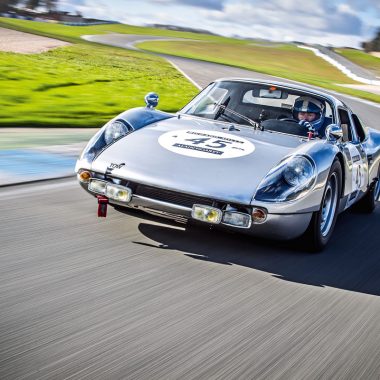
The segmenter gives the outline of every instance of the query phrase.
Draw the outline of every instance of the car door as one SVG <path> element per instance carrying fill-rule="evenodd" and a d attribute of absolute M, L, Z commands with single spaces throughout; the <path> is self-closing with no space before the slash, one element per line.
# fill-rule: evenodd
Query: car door
<path fill-rule="evenodd" d="M 356 130 L 354 122 L 352 118 L 351 111 L 342 107 L 338 107 L 338 113 L 339 121 L 343 131 L 343 138 L 340 147 L 345 159 L 345 195 L 347 195 L 347 202 L 345 208 L 350 207 L 357 200 L 361 193 L 367 191 L 368 181 L 368 162 L 366 154 L 361 142 L 360 137 Z"/>

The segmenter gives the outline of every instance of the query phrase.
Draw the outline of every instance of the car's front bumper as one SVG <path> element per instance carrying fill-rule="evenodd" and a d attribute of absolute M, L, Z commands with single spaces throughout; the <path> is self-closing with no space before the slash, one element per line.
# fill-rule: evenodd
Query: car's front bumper
<path fill-rule="evenodd" d="M 234 230 L 243 233 L 266 238 L 278 240 L 289 240 L 297 237 L 303 234 L 309 225 L 313 213 L 300 213 L 298 214 L 268 214 L 265 222 L 257 224 L 253 223 L 248 229 L 222 224 L 215 226 Z M 113 200 L 109 200 L 110 204 L 124 207 L 133 208 L 163 217 L 171 219 L 175 216 L 185 219 L 191 219 L 192 208 L 185 207 L 136 195 L 132 197 L 131 202 L 127 205 Z M 208 223 L 203 224 L 208 225 Z"/>
<path fill-rule="evenodd" d="M 198 203 L 202 204 L 212 200 L 194 196 L 192 198 L 188 195 L 184 194 L 178 194 L 186 196 L 181 205 L 178 199 L 173 194 L 169 194 L 170 198 L 163 199 L 162 195 L 159 191 L 165 192 L 165 190 L 157 189 L 157 193 L 153 192 L 149 193 L 145 192 L 144 195 L 134 193 L 129 203 L 117 201 L 113 199 L 108 199 L 108 203 L 112 206 L 121 207 L 127 210 L 135 209 L 166 218 L 184 220 L 192 220 L 192 202 L 194 197 L 194 203 Z M 236 226 L 224 224 L 213 224 L 214 227 L 227 229 L 255 236 L 278 240 L 287 240 L 295 238 L 303 234 L 311 221 L 312 212 L 306 213 L 283 213 L 279 214 L 273 213 L 268 213 L 265 221 L 260 223 L 253 222 L 249 228 L 241 228 Z M 97 195 L 88 189 L 88 184 L 84 183 L 80 183 L 82 187 L 92 195 Z M 247 210 L 253 207 L 251 205 L 247 205 Z M 199 222 L 207 225 L 211 225 L 205 222 Z M 157 198 L 161 195 L 161 200 Z"/>

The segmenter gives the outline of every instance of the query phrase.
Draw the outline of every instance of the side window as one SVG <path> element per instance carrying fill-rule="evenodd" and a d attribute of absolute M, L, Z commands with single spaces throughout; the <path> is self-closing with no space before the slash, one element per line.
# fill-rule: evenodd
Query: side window
<path fill-rule="evenodd" d="M 257 99 L 255 98 L 253 94 L 253 90 L 248 90 L 250 91 L 245 92 L 243 96 L 242 103 L 251 104 L 255 104 L 257 103 Z"/>
<path fill-rule="evenodd" d="M 351 124 L 349 116 L 347 111 L 341 108 L 338 109 L 339 117 L 340 121 L 343 132 L 343 141 L 352 141 L 352 135 Z"/>
<path fill-rule="evenodd" d="M 331 107 L 329 103 L 327 102 L 325 102 L 325 105 L 326 109 L 325 116 L 330 119 L 331 119 L 331 122 L 333 122 L 334 118 L 333 112 Z"/>
<path fill-rule="evenodd" d="M 354 127 L 359 138 L 360 142 L 364 141 L 366 136 L 365 133 L 364 129 L 357 115 L 356 114 L 352 114 L 352 118 L 354 123 Z"/>

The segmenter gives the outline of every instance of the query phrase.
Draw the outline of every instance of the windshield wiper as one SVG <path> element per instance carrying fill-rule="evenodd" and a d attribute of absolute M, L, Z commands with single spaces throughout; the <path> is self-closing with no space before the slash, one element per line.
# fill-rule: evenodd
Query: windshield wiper
<path fill-rule="evenodd" d="M 228 115 L 225 115 L 224 112 L 227 111 L 232 114 L 239 117 L 244 120 L 248 122 L 250 125 L 254 127 L 254 129 L 260 128 L 260 123 L 256 122 L 248 117 L 239 113 L 236 111 L 232 109 L 227 107 L 228 104 L 230 100 L 229 96 L 222 104 L 216 103 L 213 104 L 218 105 L 219 105 L 219 108 L 215 115 L 214 120 L 217 120 L 221 115 L 228 117 Z"/>

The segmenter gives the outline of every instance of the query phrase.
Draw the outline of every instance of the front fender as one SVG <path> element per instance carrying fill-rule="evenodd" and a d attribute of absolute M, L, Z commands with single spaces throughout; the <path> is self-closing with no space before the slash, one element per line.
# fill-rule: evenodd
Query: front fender
<path fill-rule="evenodd" d="M 174 117 L 175 115 L 161 111 L 156 110 L 145 107 L 138 107 L 125 111 L 117 116 L 111 121 L 118 120 L 123 120 L 131 126 L 135 130 L 142 128 L 148 125 L 156 122 Z"/>
<path fill-rule="evenodd" d="M 75 169 L 76 172 L 81 169 L 85 169 L 90 170 L 93 161 L 104 149 L 113 144 L 113 142 L 107 145 L 104 140 L 104 132 L 108 124 L 109 124 L 115 121 L 121 121 L 125 123 L 132 132 L 139 129 L 156 122 L 174 117 L 174 115 L 146 107 L 138 107 L 123 112 L 108 122 L 93 136 L 84 149 L 79 158 L 76 164 Z"/>
<path fill-rule="evenodd" d="M 340 153 L 339 148 L 333 143 L 329 142 L 326 140 L 313 140 L 301 145 L 297 150 L 292 153 L 296 155 L 300 154 L 310 156 L 315 163 L 317 176 L 314 187 L 300 199 L 293 201 L 273 203 L 269 202 L 259 202 L 254 199 L 253 204 L 254 206 L 263 207 L 267 209 L 269 213 L 276 214 L 284 214 L 307 213 L 319 210 L 322 199 L 325 186 L 331 166 L 334 160 Z"/>

